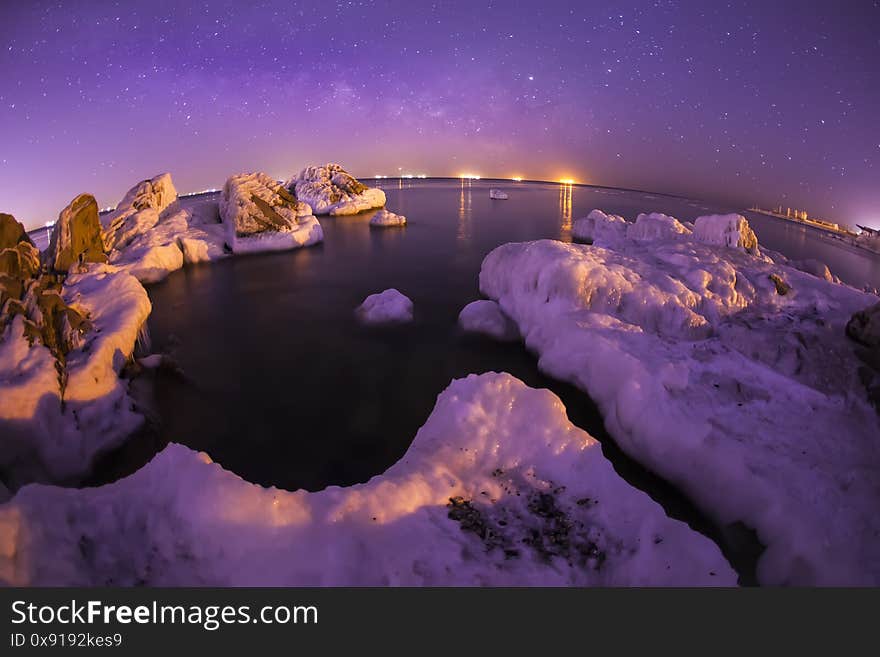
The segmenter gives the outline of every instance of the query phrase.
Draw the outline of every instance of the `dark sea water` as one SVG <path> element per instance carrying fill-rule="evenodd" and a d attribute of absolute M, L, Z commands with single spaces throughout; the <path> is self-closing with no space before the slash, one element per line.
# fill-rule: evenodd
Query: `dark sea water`
<path fill-rule="evenodd" d="M 507 371 L 532 386 L 552 389 L 565 402 L 571 420 L 603 441 L 603 449 L 623 476 L 662 502 L 669 512 L 698 526 L 702 521 L 676 492 L 623 456 L 608 438 L 597 410 L 585 394 L 540 374 L 535 357 L 519 344 L 501 344 L 487 338 L 463 334 L 456 324 L 462 306 L 479 297 L 478 275 L 483 257 L 501 243 L 542 238 L 570 239 L 571 221 L 597 207 L 632 219 L 641 211 L 660 211 L 688 221 L 706 213 L 736 210 L 655 194 L 552 184 L 443 181 L 384 181 L 389 209 L 408 216 L 404 228 L 370 228 L 370 212 L 351 217 L 321 218 L 326 240 L 321 245 L 289 252 L 230 258 L 220 262 L 184 268 L 148 289 L 154 308 L 148 324 L 154 351 L 172 354 L 184 373 L 180 377 L 162 372 L 137 383 L 155 413 L 156 433 L 148 444 L 130 446 L 114 467 L 130 470 L 170 440 L 207 452 L 214 460 L 250 481 L 290 489 L 310 489 L 363 482 L 386 469 L 401 457 L 432 410 L 436 397 L 454 378 L 487 371 Z M 749 215 L 761 244 L 796 258 L 819 258 L 848 283 L 880 285 L 880 259 L 828 239 L 818 232 L 761 215 Z M 368 294 L 395 287 L 414 300 L 415 323 L 389 328 L 367 328 L 357 323 L 353 311 Z M 489 187 L 501 187 L 509 193 L 509 201 L 489 200 Z M 185 202 L 212 202 L 211 197 Z"/>

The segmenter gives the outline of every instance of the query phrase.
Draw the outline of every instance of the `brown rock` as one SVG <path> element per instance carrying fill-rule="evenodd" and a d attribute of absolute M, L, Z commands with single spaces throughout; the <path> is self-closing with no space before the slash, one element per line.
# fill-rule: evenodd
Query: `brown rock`
<path fill-rule="evenodd" d="M 73 264 L 88 262 L 106 262 L 101 227 L 98 216 L 98 207 L 94 197 L 88 194 L 81 194 L 74 199 L 60 214 L 53 231 L 47 256 L 49 264 L 55 271 L 66 273 Z"/>

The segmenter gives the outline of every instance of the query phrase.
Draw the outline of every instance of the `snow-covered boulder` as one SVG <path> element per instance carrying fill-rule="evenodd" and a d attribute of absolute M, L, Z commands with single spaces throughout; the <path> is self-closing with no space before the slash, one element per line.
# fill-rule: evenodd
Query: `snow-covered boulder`
<path fill-rule="evenodd" d="M 148 317 L 151 307 L 146 291 L 135 278 L 108 265 L 91 264 L 82 267 L 83 272 L 68 275 L 60 292 L 52 288 L 43 288 L 34 303 L 37 309 L 28 316 L 18 314 L 0 338 L 0 467 L 4 480 L 14 488 L 31 481 L 75 482 L 88 473 L 97 454 L 121 443 L 142 423 L 143 417 L 133 411 L 133 403 L 117 375 L 132 352 L 139 332 Z M 28 320 L 36 324 L 38 319 L 40 331 L 37 336 L 28 333 Z"/>
<path fill-rule="evenodd" d="M 377 211 L 370 220 L 370 225 L 373 226 L 385 227 L 392 226 L 402 226 L 406 224 L 406 217 L 389 211 L 383 208 Z"/>
<path fill-rule="evenodd" d="M 244 173 L 229 178 L 224 186 L 220 202 L 220 215 L 227 230 L 227 243 L 234 253 L 285 250 L 314 244 L 323 240 L 323 232 L 309 205 L 305 202 L 298 200 L 280 183 L 264 173 Z"/>
<path fill-rule="evenodd" d="M 348 215 L 383 207 L 386 202 L 385 192 L 378 188 L 370 188 L 353 177 L 339 165 L 333 163 L 322 166 L 310 166 L 303 169 L 295 178 L 288 182 L 288 188 L 295 193 L 296 197 L 310 205 L 316 215 Z"/>
<path fill-rule="evenodd" d="M 690 235 L 691 231 L 675 218 L 661 213 L 642 213 L 637 216 L 635 223 L 627 226 L 626 235 L 628 239 L 640 241 L 649 241 L 673 238 Z"/>
<path fill-rule="evenodd" d="M 753 529 L 766 549 L 758 562 L 757 577 L 766 584 L 880 584 L 880 421 L 859 378 L 860 362 L 842 330 L 849 317 L 872 301 L 869 295 L 754 256 L 741 249 L 714 246 L 683 238 L 645 243 L 622 241 L 615 250 L 549 241 L 502 245 L 485 257 L 480 275 L 480 288 L 516 322 L 529 348 L 538 353 L 541 370 L 581 388 L 599 407 L 609 432 L 627 454 L 682 490 L 721 526 L 739 522 Z M 773 276 L 785 281 L 788 291 L 781 295 Z"/>
<path fill-rule="evenodd" d="M 600 443 L 568 421 L 563 403 L 549 391 L 529 388 L 508 374 L 489 373 L 455 381 L 438 398 L 434 410 L 402 458 L 387 471 L 360 485 L 293 492 L 251 484 L 211 462 L 209 456 L 172 443 L 134 475 L 102 487 L 74 489 L 37 485 L 22 488 L 0 511 L 0 583 L 21 586 L 177 586 L 188 585 L 311 586 L 566 585 L 571 586 L 734 585 L 737 578 L 715 544 L 683 523 L 669 518 L 654 500 L 623 481 L 603 455 Z"/>
<path fill-rule="evenodd" d="M 389 288 L 380 293 L 369 295 L 360 306 L 356 308 L 355 312 L 360 321 L 367 324 L 403 323 L 413 321 L 413 302 L 407 297 L 394 288 Z"/>
<path fill-rule="evenodd" d="M 758 241 L 746 218 L 739 214 L 728 214 L 726 215 L 711 215 L 701 216 L 695 219 L 693 237 L 698 241 L 709 244 L 734 248 L 741 248 L 751 252 L 756 252 L 758 245 Z"/>
<path fill-rule="evenodd" d="M 66 273 L 72 265 L 77 264 L 106 262 L 101 225 L 98 216 L 98 207 L 95 198 L 88 194 L 81 194 L 73 199 L 69 205 L 64 208 L 54 226 L 49 247 L 45 256 L 51 268 L 60 273 Z"/>
<path fill-rule="evenodd" d="M 479 333 L 504 341 L 518 340 L 520 336 L 515 324 L 506 316 L 495 301 L 487 300 L 477 300 L 466 305 L 459 314 L 458 322 L 462 329 L 468 332 Z"/>
<path fill-rule="evenodd" d="M 612 243 L 625 237 L 628 225 L 625 219 L 618 215 L 608 214 L 598 209 L 594 209 L 585 217 L 575 220 L 572 227 L 572 238 L 586 242 L 601 245 Z"/>
<path fill-rule="evenodd" d="M 176 201 L 178 197 L 170 173 L 163 173 L 151 179 L 141 181 L 129 190 L 114 210 L 103 218 L 105 247 L 109 251 L 125 248 L 134 238 L 150 229 L 158 223 L 160 215 Z"/>
<path fill-rule="evenodd" d="M 501 200 L 507 200 L 509 197 L 507 193 L 499 189 L 492 188 L 494 189 L 490 189 L 489 194 L 490 199 Z"/>

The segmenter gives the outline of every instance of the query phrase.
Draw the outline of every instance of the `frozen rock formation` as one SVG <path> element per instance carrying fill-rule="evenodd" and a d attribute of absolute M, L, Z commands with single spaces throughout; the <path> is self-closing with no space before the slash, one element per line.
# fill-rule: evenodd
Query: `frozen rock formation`
<path fill-rule="evenodd" d="M 637 216 L 635 223 L 627 226 L 627 238 L 632 240 L 643 241 L 664 239 L 690 235 L 691 231 L 675 218 L 661 213 L 642 213 Z"/>
<path fill-rule="evenodd" d="M 41 485 L 27 486 L 0 509 L 0 583 L 7 585 L 217 586 L 558 585 L 581 586 L 734 585 L 736 577 L 712 541 L 665 514 L 659 504 L 621 480 L 594 439 L 568 421 L 562 402 L 547 390 L 533 390 L 508 374 L 485 374 L 455 381 L 438 398 L 435 408 L 401 460 L 368 483 L 343 488 L 332 486 L 318 492 L 290 492 L 251 484 L 211 462 L 208 456 L 172 443 L 136 474 L 107 486 L 74 490 Z"/>
<path fill-rule="evenodd" d="M 114 211 L 103 217 L 104 233 L 104 241 L 107 251 L 120 250 L 126 247 L 132 239 L 155 226 L 161 214 L 177 200 L 177 193 L 169 173 L 163 173 L 151 179 L 142 181 L 129 190 Z"/>
<path fill-rule="evenodd" d="M 508 194 L 503 191 L 499 189 L 492 188 L 489 193 L 490 199 L 501 200 L 506 200 L 509 198 Z"/>
<path fill-rule="evenodd" d="M 383 227 L 392 226 L 402 226 L 406 224 L 406 218 L 405 216 L 393 213 L 385 209 L 379 209 L 370 220 L 370 225 Z"/>
<path fill-rule="evenodd" d="M 695 240 L 709 244 L 744 249 L 751 252 L 756 253 L 758 242 L 756 235 L 750 227 L 746 218 L 738 214 L 729 214 L 727 215 L 712 215 L 700 216 L 695 220 L 693 236 Z"/>
<path fill-rule="evenodd" d="M 355 311 L 356 314 L 361 321 L 368 324 L 400 323 L 413 321 L 413 304 L 411 300 L 394 288 L 389 288 L 380 293 L 369 295 Z"/>
<path fill-rule="evenodd" d="M 247 173 L 230 177 L 224 186 L 220 204 L 220 214 L 227 230 L 227 243 L 234 253 L 281 250 L 307 246 L 323 240 L 323 232 L 309 205 L 297 199 L 280 183 L 264 173 Z"/>
<path fill-rule="evenodd" d="M 594 209 L 585 217 L 575 220 L 572 229 L 572 237 L 578 240 L 599 245 L 610 244 L 625 237 L 628 225 L 625 219 L 618 215 L 608 214 L 598 209 Z"/>
<path fill-rule="evenodd" d="M 297 198 L 309 204 L 316 215 L 346 215 L 383 207 L 386 201 L 385 193 L 381 189 L 368 187 L 353 177 L 338 164 L 328 164 L 324 166 L 310 166 L 303 169 L 296 178 L 288 182 L 288 188 L 295 193 Z"/>
<path fill-rule="evenodd" d="M 714 246 L 688 239 L 672 220 L 662 220 L 670 236 L 645 243 L 623 240 L 615 250 L 550 241 L 502 245 L 485 257 L 479 287 L 516 322 L 528 346 L 539 354 L 542 370 L 580 387 L 598 404 L 609 432 L 628 454 L 684 491 L 721 526 L 738 522 L 754 529 L 766 548 L 758 564 L 758 579 L 765 584 L 879 584 L 880 572 L 880 423 L 859 379 L 859 361 L 842 330 L 848 318 L 871 301 L 872 296 L 754 256 L 742 249 Z"/>
<path fill-rule="evenodd" d="M 477 300 L 466 305 L 459 314 L 458 322 L 464 331 L 484 334 L 499 340 L 506 341 L 518 340 L 520 336 L 515 324 L 506 316 L 495 301 L 487 300 Z"/>
<path fill-rule="evenodd" d="M 880 302 L 869 307 L 855 312 L 846 324 L 846 333 L 849 337 L 865 346 L 872 347 L 880 347 Z"/>
<path fill-rule="evenodd" d="M 798 260 L 790 261 L 790 265 L 800 270 L 808 273 L 812 275 L 830 282 L 834 282 L 835 278 L 826 264 L 816 259 L 804 259 Z"/>
<path fill-rule="evenodd" d="M 94 197 L 88 194 L 81 194 L 74 199 L 60 214 L 54 226 L 46 256 L 48 262 L 53 271 L 66 274 L 72 265 L 77 264 L 106 262 L 101 225 L 98 216 L 98 207 Z"/>

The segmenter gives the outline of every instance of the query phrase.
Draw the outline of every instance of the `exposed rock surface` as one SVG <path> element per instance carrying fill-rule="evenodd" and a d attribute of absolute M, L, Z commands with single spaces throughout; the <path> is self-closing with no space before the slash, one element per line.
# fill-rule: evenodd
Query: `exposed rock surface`
<path fill-rule="evenodd" d="M 104 217 L 104 242 L 108 251 L 124 248 L 137 236 L 155 226 L 163 212 L 177 200 L 177 193 L 169 173 L 163 173 L 151 179 L 142 181 L 129 190 L 113 212 Z"/>
<path fill-rule="evenodd" d="M 46 253 L 47 262 L 54 271 L 66 274 L 72 265 L 87 263 L 102 263 L 107 261 L 104 246 L 101 224 L 99 220 L 97 203 L 94 197 L 88 194 L 81 194 L 74 199 L 60 214 L 54 226 L 49 247 Z"/>

